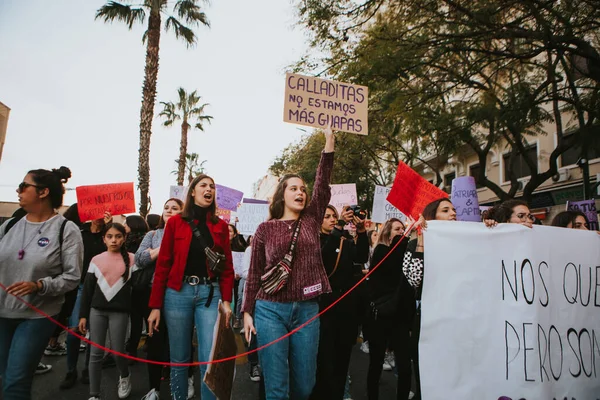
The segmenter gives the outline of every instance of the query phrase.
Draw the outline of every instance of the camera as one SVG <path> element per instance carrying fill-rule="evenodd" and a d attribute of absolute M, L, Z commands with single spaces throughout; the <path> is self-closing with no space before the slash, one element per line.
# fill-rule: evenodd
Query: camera
<path fill-rule="evenodd" d="M 353 211 L 354 215 L 358 217 L 359 219 L 364 220 L 365 220 L 367 215 L 366 212 L 367 211 L 362 210 L 360 206 L 358 205 L 352 205 L 348 208 Z"/>

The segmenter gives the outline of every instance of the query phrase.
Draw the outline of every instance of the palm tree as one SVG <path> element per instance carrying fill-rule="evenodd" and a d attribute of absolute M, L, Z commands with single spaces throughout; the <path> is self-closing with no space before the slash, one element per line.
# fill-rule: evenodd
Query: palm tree
<path fill-rule="evenodd" d="M 161 102 L 163 109 L 159 115 L 165 119 L 163 125 L 170 128 L 177 120 L 181 120 L 181 131 L 180 154 L 178 165 L 178 170 L 177 183 L 180 187 L 183 184 L 186 167 L 186 162 L 188 135 L 188 129 L 191 127 L 204 131 L 203 123 L 206 122 L 210 123 L 212 116 L 204 115 L 204 109 L 208 104 L 206 103 L 199 106 L 201 97 L 197 95 L 196 90 L 188 94 L 181 86 L 178 90 L 179 99 L 177 103 L 169 102 Z"/>
<path fill-rule="evenodd" d="M 159 64 L 159 46 L 162 27 L 165 31 L 172 30 L 177 38 L 181 38 L 189 48 L 196 43 L 196 34 L 187 26 L 195 27 L 199 25 L 209 26 L 208 18 L 197 3 L 204 0 L 179 0 L 171 3 L 166 0 L 141 0 L 142 4 L 133 6 L 113 1 L 109 1 L 96 12 L 95 19 L 102 19 L 106 23 L 117 20 L 126 23 L 131 31 L 135 23 L 145 24 L 147 12 L 148 14 L 148 25 L 142 39 L 147 44 L 143 93 L 140 115 L 140 136 L 138 170 L 138 187 L 140 191 L 140 214 L 144 217 L 148 212 L 148 197 L 150 178 L 149 158 L 152 123 L 154 113 L 157 79 Z M 164 24 L 161 23 L 163 15 L 166 17 Z"/>
<path fill-rule="evenodd" d="M 203 162 L 199 162 L 199 157 L 198 153 L 189 153 L 185 155 L 186 160 L 185 169 L 188 175 L 188 186 L 196 176 L 203 173 L 205 169 L 204 164 L 208 161 L 206 160 L 201 161 Z M 179 174 L 178 169 L 171 172 L 174 176 Z M 179 159 L 174 160 L 177 166 L 180 166 Z M 183 184 L 179 184 L 178 180 L 178 186 L 183 186 Z"/>

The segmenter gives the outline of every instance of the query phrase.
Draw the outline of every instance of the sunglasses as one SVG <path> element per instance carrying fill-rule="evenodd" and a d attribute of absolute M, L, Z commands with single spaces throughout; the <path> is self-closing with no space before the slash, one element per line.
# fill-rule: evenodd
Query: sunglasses
<path fill-rule="evenodd" d="M 43 189 L 44 187 L 38 185 L 32 184 L 25 182 L 21 182 L 18 186 L 18 192 L 21 193 L 29 187 L 34 187 L 38 189 Z"/>
<path fill-rule="evenodd" d="M 535 221 L 537 219 L 532 214 L 520 213 L 516 215 L 517 218 L 522 221 L 526 219 L 527 219 L 531 221 Z"/>

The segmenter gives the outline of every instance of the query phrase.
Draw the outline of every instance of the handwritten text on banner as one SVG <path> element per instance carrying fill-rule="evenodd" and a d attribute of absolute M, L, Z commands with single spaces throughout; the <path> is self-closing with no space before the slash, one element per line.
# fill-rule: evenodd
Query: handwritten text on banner
<path fill-rule="evenodd" d="M 98 219 L 103 217 L 105 212 L 108 211 L 113 215 L 117 215 L 133 213 L 136 211 L 135 206 L 134 187 L 132 182 L 120 183 L 85 186 L 80 186 L 76 188 L 76 192 L 79 217 L 82 222 Z"/>
<path fill-rule="evenodd" d="M 297 124 L 319 128 L 325 128 L 329 125 L 335 130 L 364 135 L 368 135 L 368 88 L 363 86 L 299 75 L 287 72 L 286 77 L 284 108 L 284 122 Z"/>
<path fill-rule="evenodd" d="M 534 400 L 543 399 L 596 400 L 600 391 L 600 236 L 594 232 L 543 226 L 528 228 L 518 224 L 501 224 L 492 230 L 479 223 L 430 221 L 424 235 L 425 244 L 421 332 L 419 349 L 422 393 L 424 399 L 521 399 Z"/>

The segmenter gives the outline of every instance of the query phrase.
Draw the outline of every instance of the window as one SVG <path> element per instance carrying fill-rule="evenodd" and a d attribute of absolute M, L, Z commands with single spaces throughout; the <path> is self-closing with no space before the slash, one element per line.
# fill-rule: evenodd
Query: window
<path fill-rule="evenodd" d="M 444 190 L 450 194 L 452 182 L 456 177 L 456 173 L 454 172 L 447 174 L 444 175 Z"/>
<path fill-rule="evenodd" d="M 513 162 L 512 169 L 513 173 L 517 178 L 521 178 L 533 175 L 532 174 L 525 160 L 525 156 L 526 157 L 533 161 L 535 168 L 533 172 L 535 174 L 537 174 L 537 145 L 532 145 L 525 149 L 525 154 L 517 154 Z M 504 182 L 510 181 L 509 168 L 509 163 L 511 154 L 510 152 L 503 155 L 504 167 Z"/>
<path fill-rule="evenodd" d="M 477 189 L 485 187 L 483 185 L 478 182 L 477 181 L 477 177 L 479 173 L 480 169 L 480 165 L 478 164 L 473 165 L 469 166 L 469 175 L 475 178 L 476 186 Z"/>
<path fill-rule="evenodd" d="M 576 144 L 561 155 L 562 159 L 562 166 L 575 165 L 578 160 L 581 156 L 581 144 Z M 597 138 L 600 137 L 600 127 L 593 127 L 592 130 L 592 136 L 591 134 L 592 142 L 588 149 L 588 159 L 591 160 L 598 158 L 600 158 L 600 140 Z"/>

